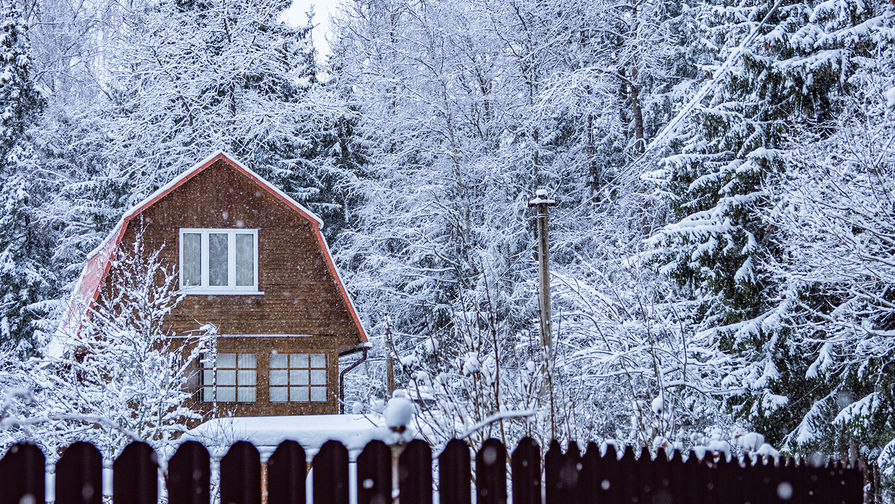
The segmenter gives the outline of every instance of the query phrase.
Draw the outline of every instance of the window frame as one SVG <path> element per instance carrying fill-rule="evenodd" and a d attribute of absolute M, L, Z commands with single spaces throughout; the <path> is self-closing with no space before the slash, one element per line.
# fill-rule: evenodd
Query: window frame
<path fill-rule="evenodd" d="M 229 352 L 215 352 L 215 361 L 212 367 L 205 367 L 203 355 L 199 359 L 199 402 L 206 404 L 220 403 L 233 404 L 257 404 L 259 400 L 259 358 L 257 353 L 249 352 L 229 351 Z M 221 368 L 218 362 L 220 355 L 233 355 L 234 361 L 233 367 L 227 367 Z M 233 372 L 233 384 L 221 385 L 219 375 L 221 371 Z M 240 372 L 254 372 L 254 385 L 241 384 Z M 240 358 L 244 355 L 252 355 L 255 363 L 254 367 L 246 367 L 240 366 Z M 239 400 L 240 389 L 253 389 L 254 400 Z M 218 397 L 220 389 L 233 389 L 233 400 L 222 400 Z M 212 374 L 213 383 L 209 384 L 205 377 L 207 372 Z M 206 395 L 207 390 L 211 392 L 213 396 L 210 400 Z"/>
<path fill-rule="evenodd" d="M 258 289 L 259 274 L 258 228 L 180 228 L 178 235 L 178 284 L 181 292 L 185 294 L 228 295 L 259 295 L 264 293 Z M 227 234 L 228 286 L 211 286 L 209 275 L 209 234 Z M 236 238 L 237 234 L 249 235 L 253 236 L 253 284 L 249 286 L 236 286 Z M 184 285 L 184 234 L 200 234 L 200 285 Z"/>
<path fill-rule="evenodd" d="M 323 404 L 329 402 L 329 355 L 324 352 L 311 351 L 287 352 L 281 352 L 274 349 L 268 356 L 268 390 L 269 402 L 275 404 Z M 292 371 L 307 372 L 307 384 L 292 383 Z M 307 367 L 292 366 L 292 355 L 305 355 L 308 362 Z M 292 388 L 297 389 L 306 389 L 308 394 L 308 400 L 292 399 Z M 273 385 L 273 372 L 286 372 L 286 384 Z M 274 355 L 281 355 L 286 357 L 286 367 L 274 367 L 272 362 Z M 273 400 L 273 389 L 284 389 L 286 400 Z M 313 383 L 312 375 L 314 371 L 323 371 L 323 383 Z M 323 367 L 313 366 L 313 356 L 319 356 L 323 358 Z M 323 391 L 323 399 L 314 399 L 314 389 Z"/>

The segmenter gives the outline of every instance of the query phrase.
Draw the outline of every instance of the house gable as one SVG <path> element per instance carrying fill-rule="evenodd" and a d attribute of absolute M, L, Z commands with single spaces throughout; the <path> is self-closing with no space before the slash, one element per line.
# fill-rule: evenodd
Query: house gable
<path fill-rule="evenodd" d="M 228 155 L 219 151 L 183 173 L 127 212 L 102 244 L 91 254 L 74 291 L 68 313 L 60 329 L 75 335 L 89 308 L 109 282 L 109 268 L 121 244 L 134 238 L 140 226 L 131 224 L 136 218 L 150 230 L 144 237 L 148 250 L 162 249 L 165 260 L 178 265 L 176 231 L 180 228 L 259 228 L 259 287 L 267 292 L 262 296 L 187 296 L 172 316 L 172 328 L 179 333 L 195 327 L 196 321 L 222 323 L 221 332 L 227 334 L 283 333 L 337 336 L 339 347 L 352 346 L 367 339 L 358 315 L 336 269 L 321 230 L 322 221 L 303 206 Z"/>

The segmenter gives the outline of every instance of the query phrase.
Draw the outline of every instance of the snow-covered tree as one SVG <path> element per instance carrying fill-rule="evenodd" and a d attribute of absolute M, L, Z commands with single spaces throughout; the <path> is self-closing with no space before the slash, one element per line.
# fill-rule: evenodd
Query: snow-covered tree
<path fill-rule="evenodd" d="M 54 275 L 49 267 L 51 243 L 49 234 L 41 225 L 36 210 L 41 201 L 42 185 L 35 177 L 36 162 L 32 145 L 33 133 L 29 134 L 44 105 L 44 101 L 35 88 L 26 24 L 14 4 L 4 4 L 0 21 L 0 134 L 0 345 L 18 346 L 20 353 L 29 353 L 34 343 L 34 322 L 40 315 L 34 311 L 36 305 L 53 295 Z"/>
<path fill-rule="evenodd" d="M 802 397 L 807 407 L 786 439 L 793 449 L 833 451 L 843 456 L 865 460 L 873 495 L 879 497 L 886 477 L 895 476 L 895 411 L 893 405 L 895 346 L 892 342 L 892 258 L 893 168 L 895 164 L 895 132 L 891 127 L 894 109 L 886 103 L 885 92 L 891 85 L 895 57 L 890 49 L 895 39 L 895 12 L 890 8 L 864 8 L 861 25 L 841 27 L 828 35 L 855 52 L 848 65 L 852 70 L 844 84 L 849 88 L 832 115 L 817 127 L 796 130 L 787 157 L 787 170 L 764 185 L 775 204 L 767 218 L 778 228 L 776 243 L 781 255 L 768 267 L 784 287 L 785 297 L 779 301 L 793 314 L 785 322 L 795 337 L 798 351 L 809 357 L 809 365 L 801 370 L 811 387 Z M 843 14 L 820 6 L 814 13 L 819 19 L 836 20 Z"/>
<path fill-rule="evenodd" d="M 30 360 L 25 385 L 36 401 L 26 419 L 6 419 L 8 424 L 19 427 L 23 435 L 41 433 L 40 439 L 53 448 L 78 440 L 89 440 L 109 455 L 117 453 L 123 445 L 134 438 L 147 441 L 159 450 L 171 448 L 174 442 L 187 428 L 188 422 L 202 419 L 201 414 L 189 406 L 195 394 L 189 383 L 198 381 L 189 373 L 196 373 L 195 361 L 214 336 L 214 328 L 208 325 L 194 334 L 173 334 L 165 322 L 166 317 L 183 297 L 177 291 L 177 275 L 161 261 L 157 252 L 146 250 L 139 236 L 131 247 L 121 250 L 108 273 L 112 288 L 91 308 L 77 334 L 56 334 L 54 354 Z"/>
<path fill-rule="evenodd" d="M 39 112 L 44 101 L 37 91 L 33 79 L 34 68 L 31 59 L 30 48 L 27 36 L 28 26 L 24 19 L 13 3 L 4 3 L 0 16 L 0 71 L 0 134 L 0 158 L 4 159 L 16 143 L 20 141 L 26 130 Z"/>

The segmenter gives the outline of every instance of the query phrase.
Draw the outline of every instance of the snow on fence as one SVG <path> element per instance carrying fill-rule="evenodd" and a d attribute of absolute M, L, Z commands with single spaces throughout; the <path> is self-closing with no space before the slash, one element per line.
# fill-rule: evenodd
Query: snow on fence
<path fill-rule="evenodd" d="M 701 458 L 692 452 L 685 458 L 676 450 L 669 459 L 663 450 L 653 459 L 645 449 L 638 458 L 631 447 L 625 448 L 620 458 L 612 445 L 603 453 L 591 442 L 582 456 L 574 443 L 565 453 L 556 441 L 542 459 L 539 445 L 525 437 L 511 454 L 498 439 L 487 440 L 473 458 L 469 445 L 459 440 L 450 441 L 437 459 L 437 487 L 433 485 L 433 460 L 431 447 L 419 439 L 400 446 L 389 446 L 380 441 L 369 442 L 357 458 L 355 471 L 349 471 L 349 453 L 339 441 L 327 441 L 312 459 L 310 474 L 304 449 L 294 441 L 283 441 L 263 465 L 258 450 L 249 442 L 236 442 L 219 462 L 220 502 L 227 504 L 292 504 L 310 502 L 317 504 L 382 504 L 400 502 L 404 504 L 432 504 L 435 491 L 440 504 L 504 504 L 510 497 L 512 504 L 759 504 L 784 503 L 857 504 L 862 501 L 863 471 L 858 467 L 830 460 L 824 464 L 809 464 L 802 460 L 763 457 L 740 460 L 710 454 Z M 160 480 L 170 504 L 209 504 L 212 500 L 211 456 L 202 444 L 190 440 L 181 445 L 170 460 L 162 479 L 156 454 L 147 444 L 135 442 L 126 447 L 112 465 L 112 502 L 116 504 L 158 504 Z M 101 453 L 89 443 L 75 443 L 65 450 L 55 467 L 56 504 L 103 504 Z M 45 498 L 45 456 L 32 443 L 13 445 L 0 462 L 0 504 L 43 504 Z M 310 492 L 306 491 L 305 477 L 312 479 Z"/>

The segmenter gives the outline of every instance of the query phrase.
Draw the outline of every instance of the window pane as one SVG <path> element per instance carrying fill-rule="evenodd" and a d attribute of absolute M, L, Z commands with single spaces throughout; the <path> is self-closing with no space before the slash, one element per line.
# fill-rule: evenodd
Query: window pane
<path fill-rule="evenodd" d="M 236 368 L 236 354 L 232 353 L 218 353 L 217 356 L 217 368 Z"/>
<path fill-rule="evenodd" d="M 310 383 L 313 385 L 326 385 L 326 370 L 312 370 L 310 373 Z"/>
<path fill-rule="evenodd" d="M 236 387 L 217 387 L 217 400 L 221 402 L 234 402 L 236 399 Z"/>
<path fill-rule="evenodd" d="M 326 368 L 326 354 L 310 354 L 310 368 Z"/>
<path fill-rule="evenodd" d="M 295 368 L 309 368 L 308 361 L 308 354 L 290 354 L 290 367 Z"/>
<path fill-rule="evenodd" d="M 236 286 L 254 286 L 254 236 L 251 234 L 235 234 L 236 244 Z"/>
<path fill-rule="evenodd" d="M 270 387 L 270 402 L 287 402 L 287 394 L 288 390 L 287 387 Z"/>
<path fill-rule="evenodd" d="M 224 233 L 209 233 L 208 237 L 209 241 L 209 286 L 228 286 L 228 234 Z"/>
<path fill-rule="evenodd" d="M 288 368 L 288 354 L 281 354 L 273 353 L 270 357 L 270 368 Z"/>
<path fill-rule="evenodd" d="M 295 402 L 308 402 L 309 398 L 309 391 L 307 387 L 290 387 L 290 401 Z"/>
<path fill-rule="evenodd" d="M 238 368 L 256 368 L 256 355 L 254 354 L 242 353 L 238 355 L 239 363 Z"/>
<path fill-rule="evenodd" d="M 210 402 L 214 400 L 214 389 L 211 387 L 204 387 L 202 390 L 202 401 L 206 402 Z"/>
<path fill-rule="evenodd" d="M 239 385 L 256 385 L 256 370 L 238 370 L 238 379 Z"/>
<path fill-rule="evenodd" d="M 203 384 L 212 384 L 214 380 L 214 371 L 212 370 L 203 370 L 202 381 Z"/>
<path fill-rule="evenodd" d="M 308 385 L 308 370 L 290 370 L 290 385 Z"/>
<path fill-rule="evenodd" d="M 284 385 L 288 385 L 288 375 L 286 370 L 271 370 L 270 373 L 270 386 Z"/>
<path fill-rule="evenodd" d="M 183 233 L 182 238 L 182 252 L 181 281 L 183 286 L 196 286 L 201 285 L 201 234 L 197 233 Z"/>
<path fill-rule="evenodd" d="M 326 387 L 311 387 L 311 400 L 317 402 L 326 402 Z"/>
<path fill-rule="evenodd" d="M 237 400 L 240 402 L 256 402 L 256 387 L 239 387 Z"/>
<path fill-rule="evenodd" d="M 217 384 L 227 386 L 236 385 L 236 371 L 232 370 L 218 370 L 218 379 Z"/>

